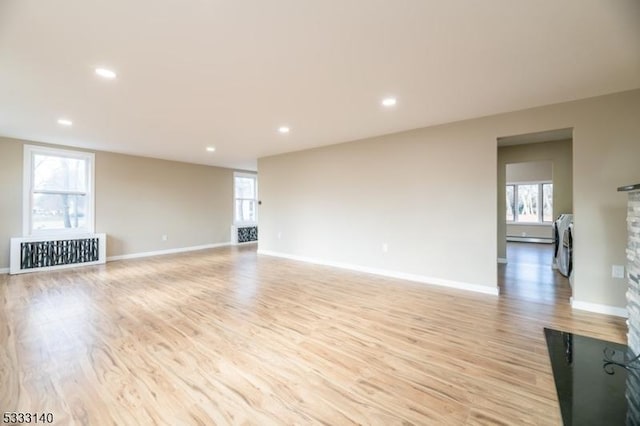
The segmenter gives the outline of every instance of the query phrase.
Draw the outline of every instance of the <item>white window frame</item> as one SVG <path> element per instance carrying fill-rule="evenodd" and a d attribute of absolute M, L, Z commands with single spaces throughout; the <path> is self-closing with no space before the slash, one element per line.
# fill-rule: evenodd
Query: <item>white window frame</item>
<path fill-rule="evenodd" d="M 95 155 L 89 152 L 77 151 L 33 145 L 24 145 L 23 170 L 23 236 L 66 236 L 90 233 L 95 233 Z M 32 216 L 33 196 L 33 172 L 34 158 L 35 154 L 48 155 L 85 160 L 87 163 L 87 189 L 86 193 L 83 192 L 87 198 L 87 210 L 85 213 L 86 227 L 80 228 L 75 228 L 50 230 L 33 230 Z"/>
<path fill-rule="evenodd" d="M 515 203 L 514 214 L 514 221 L 507 220 L 506 223 L 510 225 L 531 225 L 550 226 L 554 221 L 543 221 L 544 214 L 543 211 L 543 185 L 548 184 L 553 184 L 553 181 L 533 181 L 531 182 L 508 182 L 505 186 L 505 195 L 507 186 L 514 186 L 514 199 Z M 538 222 L 518 222 L 518 211 L 517 207 L 518 197 L 518 185 L 536 185 L 539 187 L 538 194 Z M 552 216 L 553 218 L 553 211 Z"/>
<path fill-rule="evenodd" d="M 256 226 L 258 222 L 258 176 L 256 173 L 238 172 L 234 172 L 233 189 L 233 215 L 234 225 L 239 226 Z M 236 217 L 236 200 L 253 200 L 255 203 L 255 221 L 238 221 Z M 236 190 L 235 186 L 237 177 L 251 178 L 255 180 L 255 199 L 245 198 L 236 198 Z"/>

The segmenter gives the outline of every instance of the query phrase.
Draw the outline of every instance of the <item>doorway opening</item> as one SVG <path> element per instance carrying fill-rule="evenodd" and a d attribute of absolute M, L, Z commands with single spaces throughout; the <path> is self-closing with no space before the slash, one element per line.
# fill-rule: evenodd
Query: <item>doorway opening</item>
<path fill-rule="evenodd" d="M 557 130 L 498 138 L 498 282 L 502 296 L 545 303 L 569 303 L 572 292 L 570 273 L 565 269 L 558 269 L 558 251 L 557 219 L 562 216 L 564 220 L 563 224 L 568 225 L 573 212 L 572 153 L 572 129 Z"/>

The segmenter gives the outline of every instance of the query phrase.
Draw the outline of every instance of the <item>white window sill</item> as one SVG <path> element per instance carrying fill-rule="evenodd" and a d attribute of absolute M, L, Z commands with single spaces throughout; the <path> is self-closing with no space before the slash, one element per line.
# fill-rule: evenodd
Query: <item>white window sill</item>
<path fill-rule="evenodd" d="M 544 223 L 538 222 L 513 222 L 507 221 L 506 223 L 507 225 L 526 226 L 537 226 L 550 227 L 552 226 L 552 222 L 542 222 Z"/>

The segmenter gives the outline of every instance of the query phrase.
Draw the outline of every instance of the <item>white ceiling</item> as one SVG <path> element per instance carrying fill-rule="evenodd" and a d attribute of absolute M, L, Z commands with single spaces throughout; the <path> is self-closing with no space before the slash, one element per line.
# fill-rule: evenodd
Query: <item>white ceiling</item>
<path fill-rule="evenodd" d="M 416 0 L 108 0 L 1 0 L 0 5 L 0 135 L 53 143 L 228 167 L 254 169 L 258 157 L 447 122 L 621 91 L 640 87 L 640 2 L 636 0 L 458 0 L 438 1 Z M 112 68 L 119 74 L 115 81 L 101 80 L 92 73 L 96 66 Z M 391 110 L 379 106 L 382 97 L 396 95 L 399 104 Z M 73 119 L 74 125 L 66 129 L 55 122 L 62 117 Z M 283 136 L 276 131 L 281 124 L 291 126 L 291 133 Z M 218 149 L 212 154 L 204 151 L 211 144 Z"/>

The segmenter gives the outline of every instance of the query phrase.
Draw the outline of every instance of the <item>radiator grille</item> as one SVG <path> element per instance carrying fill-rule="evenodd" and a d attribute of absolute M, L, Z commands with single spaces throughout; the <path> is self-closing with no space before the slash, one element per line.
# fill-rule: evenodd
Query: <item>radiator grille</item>
<path fill-rule="evenodd" d="M 21 243 L 21 249 L 20 264 L 21 269 L 28 269 L 99 261 L 99 242 L 98 238 L 88 238 L 84 239 L 28 242 Z"/>
<path fill-rule="evenodd" d="M 11 252 L 10 273 L 15 274 L 33 271 L 41 269 L 54 269 L 86 265 L 103 264 L 106 260 L 106 234 L 83 234 L 82 235 L 68 236 L 48 239 L 33 237 L 11 238 Z"/>
<path fill-rule="evenodd" d="M 238 243 L 241 243 L 254 241 L 258 241 L 258 229 L 255 225 L 251 227 L 241 227 L 237 228 L 237 237 Z"/>

